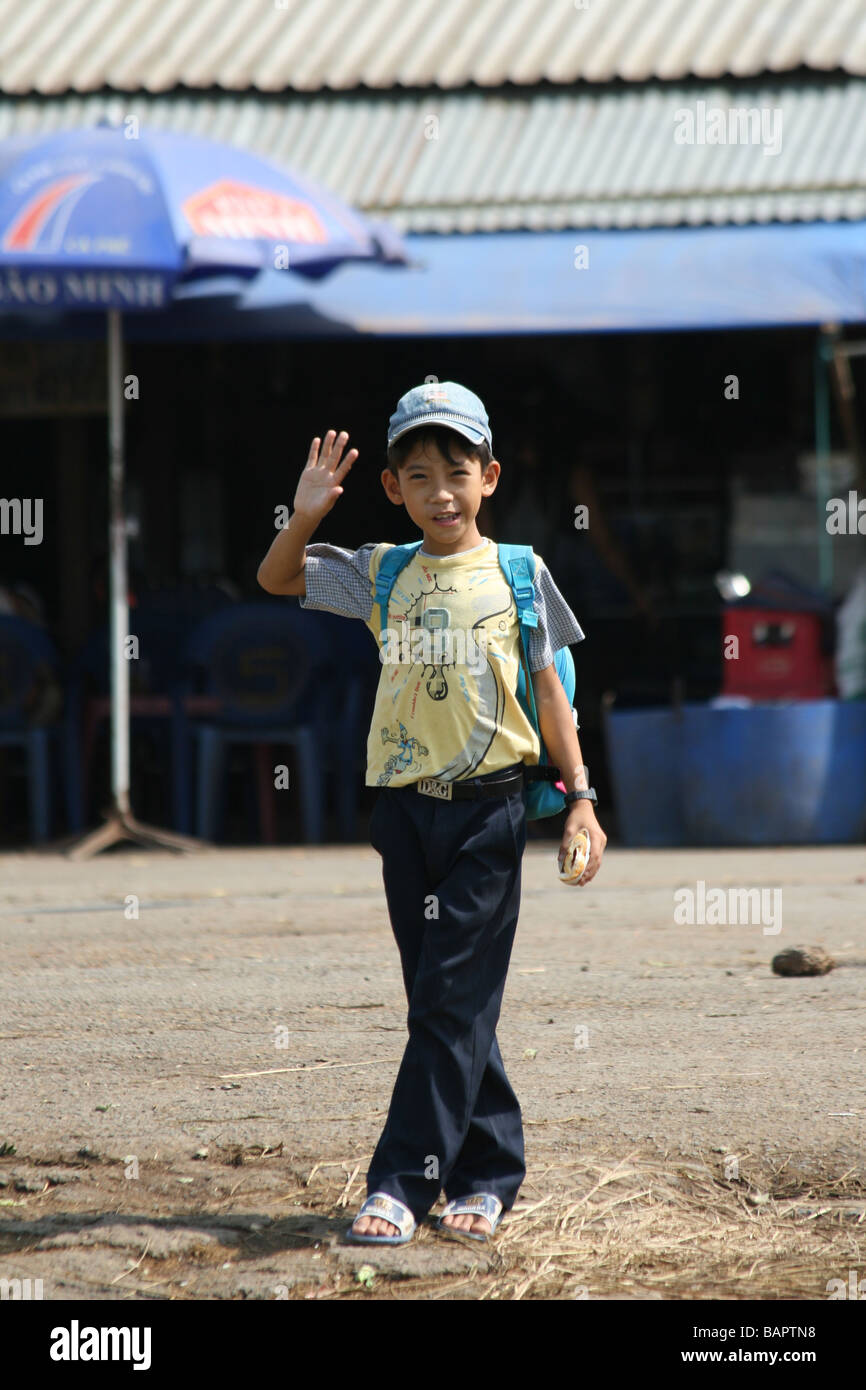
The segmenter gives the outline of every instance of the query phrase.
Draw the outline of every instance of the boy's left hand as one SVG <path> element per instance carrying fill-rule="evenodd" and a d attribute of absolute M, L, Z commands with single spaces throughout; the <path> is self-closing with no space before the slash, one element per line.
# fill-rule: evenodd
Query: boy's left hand
<path fill-rule="evenodd" d="M 590 857 L 584 873 L 578 882 L 572 886 L 582 887 L 589 883 L 598 871 L 607 841 L 607 837 L 596 819 L 592 803 L 585 798 L 572 805 L 564 825 L 558 860 L 561 869 L 570 842 L 579 829 L 586 829 L 590 838 Z"/>

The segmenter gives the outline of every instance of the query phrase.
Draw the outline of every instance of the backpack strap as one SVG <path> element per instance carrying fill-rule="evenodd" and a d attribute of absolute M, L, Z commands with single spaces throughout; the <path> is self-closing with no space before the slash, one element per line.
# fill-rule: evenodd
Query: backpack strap
<path fill-rule="evenodd" d="M 528 648 L 528 640 L 529 630 L 537 628 L 538 620 L 534 608 L 534 586 L 535 562 L 531 546 L 518 545 L 499 543 L 498 550 L 500 566 L 512 590 L 517 608 L 521 634 Z"/>
<path fill-rule="evenodd" d="M 524 770 L 527 781 L 561 781 L 560 770 L 550 766 L 539 724 L 529 663 L 529 633 L 538 627 L 538 619 L 534 609 L 534 588 L 535 562 L 531 546 L 500 544 L 498 548 L 500 565 L 512 591 L 518 612 L 522 666 L 518 674 L 518 697 L 526 710 L 538 736 L 541 747 L 540 762 L 535 765 L 527 765 Z M 554 652 L 554 665 L 569 702 L 573 706 L 575 683 L 574 661 L 569 649 L 565 647 Z"/>
<path fill-rule="evenodd" d="M 529 633 L 538 627 L 538 618 L 534 608 L 534 586 L 535 562 L 531 546 L 500 543 L 497 548 L 500 566 L 514 596 L 517 612 L 525 671 L 524 687 L 531 720 L 540 738 L 540 733 L 529 664 Z"/>
<path fill-rule="evenodd" d="M 398 575 L 408 564 L 423 543 L 418 541 L 391 547 L 382 557 L 375 577 L 375 601 L 380 607 L 380 633 L 388 627 L 388 604 Z"/>

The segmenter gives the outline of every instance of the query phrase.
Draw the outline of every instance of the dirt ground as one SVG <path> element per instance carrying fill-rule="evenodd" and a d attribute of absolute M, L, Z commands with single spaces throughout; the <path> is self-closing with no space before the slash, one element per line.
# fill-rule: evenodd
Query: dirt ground
<path fill-rule="evenodd" d="M 364 1194 L 364 1173 L 381 1128 L 404 1043 L 406 1006 L 375 853 L 366 847 L 209 851 L 191 856 L 121 851 L 82 865 L 55 854 L 4 855 L 0 864 L 0 1278 L 42 1279 L 45 1299 L 522 1298 L 826 1299 L 829 1279 L 866 1278 L 866 1174 L 863 1161 L 866 958 L 866 856 L 862 848 L 752 851 L 609 851 L 600 877 L 584 891 L 557 883 L 553 843 L 534 842 L 525 857 L 523 906 L 498 1036 L 524 1114 L 529 1177 L 493 1244 L 445 1239 L 428 1224 L 403 1248 L 355 1247 L 343 1235 Z M 781 888 L 782 931 L 767 934 L 761 924 L 677 925 L 673 892 L 700 880 L 710 887 Z M 823 945 L 839 967 L 819 978 L 779 979 L 768 966 L 775 951 L 794 944 Z"/>

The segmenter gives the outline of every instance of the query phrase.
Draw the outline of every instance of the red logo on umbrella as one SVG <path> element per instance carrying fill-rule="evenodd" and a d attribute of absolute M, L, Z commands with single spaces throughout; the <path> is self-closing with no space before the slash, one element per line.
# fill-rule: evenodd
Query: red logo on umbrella
<path fill-rule="evenodd" d="M 73 204 L 88 185 L 94 182 L 96 176 L 91 174 L 79 174 L 63 177 L 44 188 L 27 203 L 10 225 L 4 237 L 3 244 L 5 250 L 35 250 L 38 246 L 40 236 L 51 219 L 67 202 Z"/>
<path fill-rule="evenodd" d="M 258 238 L 299 243 L 326 242 L 327 235 L 314 209 L 303 201 L 232 180 L 222 180 L 193 195 L 183 203 L 182 207 L 194 234 L 235 239 Z"/>

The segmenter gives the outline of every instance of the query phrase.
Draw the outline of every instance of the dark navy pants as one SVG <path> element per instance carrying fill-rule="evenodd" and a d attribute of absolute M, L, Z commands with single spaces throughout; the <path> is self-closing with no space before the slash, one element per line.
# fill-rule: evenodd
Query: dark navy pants
<path fill-rule="evenodd" d="M 525 1175 L 523 1131 L 519 1104 L 507 1078 L 495 1034 L 519 911 L 522 856 L 526 841 L 525 809 L 520 787 L 506 797 L 444 802 L 407 788 L 381 788 L 371 817 L 370 840 L 383 859 L 383 877 L 392 928 L 399 949 L 408 1004 L 408 1041 L 397 1077 L 386 1123 L 367 1173 L 367 1195 L 380 1190 L 405 1203 L 420 1222 L 444 1190 L 448 1200 L 486 1191 L 498 1197 L 506 1211 L 512 1207 Z"/>

